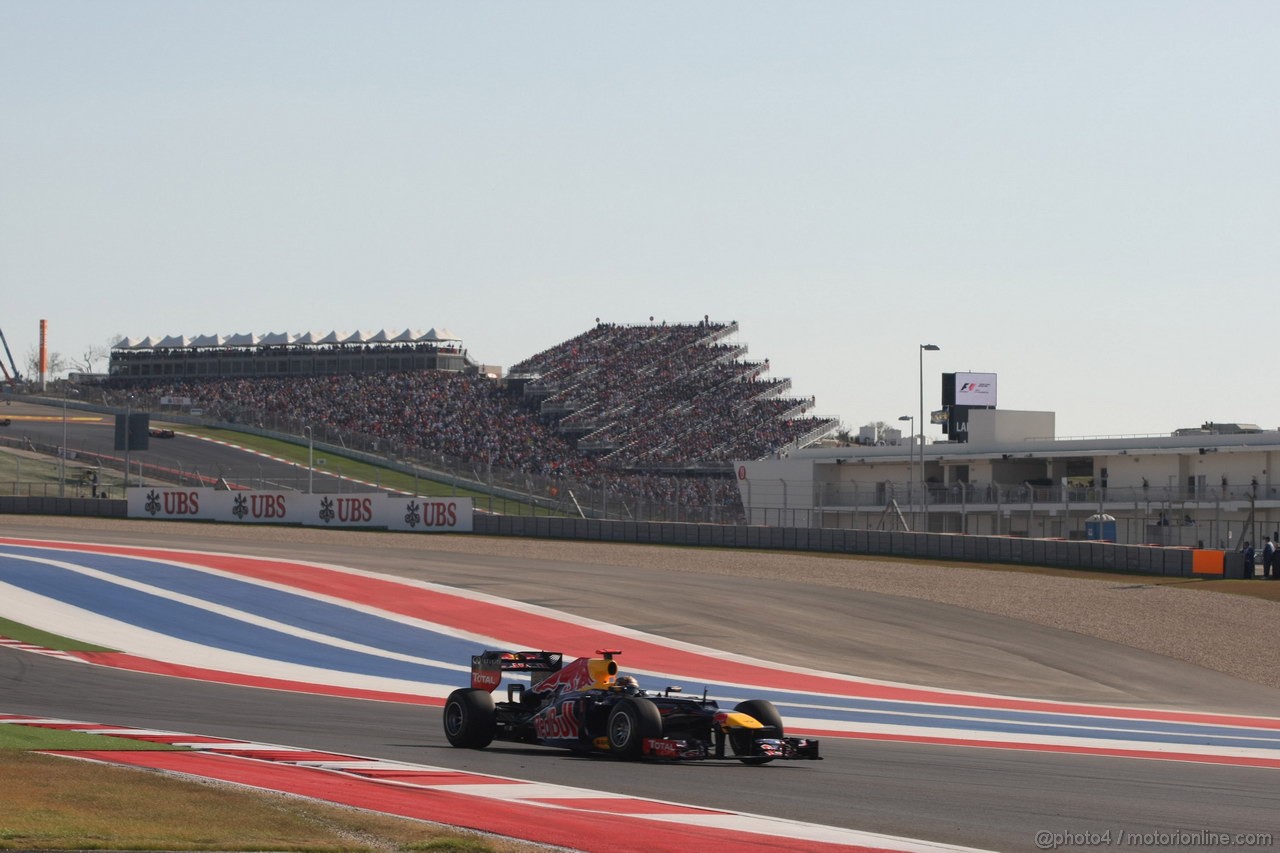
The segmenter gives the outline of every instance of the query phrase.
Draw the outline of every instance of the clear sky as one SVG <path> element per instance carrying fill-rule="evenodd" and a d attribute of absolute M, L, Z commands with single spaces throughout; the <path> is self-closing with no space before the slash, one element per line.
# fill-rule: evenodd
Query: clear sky
<path fill-rule="evenodd" d="M 117 336 L 448 327 L 480 362 L 508 365 L 587 329 L 595 322 L 737 320 L 750 353 L 851 429 L 919 410 L 919 343 L 942 347 L 925 355 L 925 411 L 938 406 L 942 371 L 996 372 L 1000 408 L 1056 411 L 1058 436 L 1164 433 L 1210 420 L 1280 425 L 1280 1 L 832 2 L 519 2 L 0 0 L 0 324 L 20 365 L 37 345 L 39 319 L 50 320 L 50 347 L 71 360 Z"/>

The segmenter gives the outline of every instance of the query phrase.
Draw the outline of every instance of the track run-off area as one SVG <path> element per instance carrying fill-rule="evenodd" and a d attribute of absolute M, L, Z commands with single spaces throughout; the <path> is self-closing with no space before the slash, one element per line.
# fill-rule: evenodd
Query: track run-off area
<path fill-rule="evenodd" d="M 790 734 L 819 736 L 827 761 L 752 768 L 734 763 L 703 784 L 726 786 L 790 785 L 795 778 L 815 777 L 863 749 L 904 750 L 912 763 L 936 750 L 995 767 L 1017 753 L 1079 769 L 1082 761 L 1170 768 L 1171 779 L 1203 772 L 1265 774 L 1267 786 L 1280 789 L 1280 717 L 1058 701 L 926 687 L 847 675 L 819 665 L 807 667 L 709 647 L 468 588 L 307 559 L 160 547 L 0 536 L 0 617 L 110 651 L 56 651 L 22 645 L 20 652 L 52 658 L 52 667 L 93 666 L 107 673 L 258 691 L 265 696 L 306 696 L 422 709 L 423 739 L 441 741 L 438 710 L 449 691 L 469 683 L 470 656 L 485 648 L 544 649 L 585 657 L 602 648 L 621 648 L 620 666 L 652 691 L 678 685 L 689 696 L 706 693 L 726 707 L 744 699 L 767 698 L 779 707 Z M 242 783 L 582 850 L 775 849 L 939 850 L 968 848 L 982 837 L 887 833 L 838 811 L 825 820 L 792 820 L 781 796 L 777 812 L 724 808 L 686 797 L 687 766 L 645 765 L 647 774 L 666 771 L 679 783 L 668 798 L 630 792 L 627 781 L 636 765 L 533 748 L 517 750 L 521 769 L 544 760 L 592 767 L 585 786 L 521 777 L 507 764 L 485 769 L 483 753 L 435 748 L 423 751 L 422 760 L 314 747 L 303 719 L 297 719 L 297 746 L 209 735 L 198 730 L 212 709 L 193 714 L 191 728 L 164 730 L 78 715 L 41 714 L 5 706 L 0 698 L 0 722 L 102 731 L 192 746 L 191 753 L 100 753 L 96 758 Z M 947 780 L 923 769 L 918 797 L 939 796 Z M 1277 825 L 1274 812 L 1247 826 L 1195 826 L 1215 830 L 1267 830 Z M 612 771 L 617 786 L 599 786 L 602 766 Z M 1063 829 L 1044 815 L 1044 830 Z"/>

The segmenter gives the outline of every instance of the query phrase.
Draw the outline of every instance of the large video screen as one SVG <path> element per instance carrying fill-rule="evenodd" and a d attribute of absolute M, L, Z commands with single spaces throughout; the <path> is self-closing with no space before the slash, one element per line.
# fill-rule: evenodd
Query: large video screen
<path fill-rule="evenodd" d="M 956 372 L 955 377 L 955 405 L 960 406 L 987 407 L 995 408 L 997 404 L 996 381 L 996 373 L 968 373 Z"/>

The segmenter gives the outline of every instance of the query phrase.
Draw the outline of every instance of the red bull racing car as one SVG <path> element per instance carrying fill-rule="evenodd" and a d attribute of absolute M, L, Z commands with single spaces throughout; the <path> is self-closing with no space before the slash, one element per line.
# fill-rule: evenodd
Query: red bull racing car
<path fill-rule="evenodd" d="M 628 759 L 692 760 L 734 758 L 748 764 L 762 764 L 778 759 L 820 760 L 818 740 L 785 736 L 782 719 L 772 703 L 757 699 L 738 703 L 732 711 L 722 710 L 713 699 L 684 697 L 676 686 L 652 695 L 641 690 L 634 676 L 618 675 L 617 650 L 599 650 L 597 658 L 579 658 L 565 665 L 561 653 L 538 651 L 487 651 L 472 657 L 472 686 L 451 692 L 443 710 L 444 732 L 454 747 L 482 749 L 495 740 L 546 745 Z M 496 701 L 492 695 L 502 682 L 504 673 L 529 674 L 531 683 L 508 682 L 505 700 Z"/>

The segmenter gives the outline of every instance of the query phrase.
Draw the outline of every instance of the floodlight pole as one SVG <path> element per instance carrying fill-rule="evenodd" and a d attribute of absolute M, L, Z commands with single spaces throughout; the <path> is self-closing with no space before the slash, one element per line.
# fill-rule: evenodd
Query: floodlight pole
<path fill-rule="evenodd" d="M 923 380 L 923 352 L 928 351 L 939 351 L 940 347 L 933 344 L 919 344 L 919 424 L 920 428 L 919 443 L 919 453 L 920 459 L 919 474 L 922 507 L 927 520 L 928 498 L 925 488 L 924 455 L 924 434 L 923 399 L 924 395 Z"/>
<path fill-rule="evenodd" d="M 915 490 L 912 484 L 914 477 L 914 468 L 915 450 L 914 445 L 916 440 L 915 431 L 915 415 L 904 415 L 897 418 L 900 422 L 909 420 L 911 429 L 910 438 L 910 442 L 908 446 L 909 452 L 908 477 L 908 499 L 914 513 Z"/>

